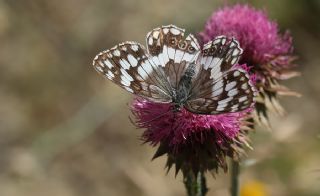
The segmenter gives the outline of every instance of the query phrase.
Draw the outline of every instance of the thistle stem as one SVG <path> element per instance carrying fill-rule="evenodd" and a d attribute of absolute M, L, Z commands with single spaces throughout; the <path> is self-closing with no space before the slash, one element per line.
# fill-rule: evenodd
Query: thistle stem
<path fill-rule="evenodd" d="M 199 171 L 196 176 L 195 176 L 194 172 L 190 171 L 184 175 L 184 183 L 187 190 L 187 192 L 188 196 L 205 196 L 208 190 L 206 184 L 206 180 L 204 174 L 204 173 Z"/>
<path fill-rule="evenodd" d="M 231 167 L 232 167 L 231 170 L 231 189 L 230 187 L 231 196 L 239 196 L 239 177 L 240 169 L 239 162 L 237 161 L 232 160 Z"/>

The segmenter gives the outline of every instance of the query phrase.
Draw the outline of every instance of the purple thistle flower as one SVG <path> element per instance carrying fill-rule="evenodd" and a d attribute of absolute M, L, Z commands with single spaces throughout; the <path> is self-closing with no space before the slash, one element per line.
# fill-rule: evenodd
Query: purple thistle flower
<path fill-rule="evenodd" d="M 285 80 L 298 75 L 299 73 L 291 70 L 294 66 L 293 61 L 296 58 L 292 56 L 293 49 L 292 44 L 292 38 L 288 31 L 280 35 L 277 23 L 269 19 L 265 11 L 258 10 L 248 5 L 237 4 L 237 5 L 225 7 L 212 14 L 212 15 L 206 23 L 204 31 L 200 33 L 200 37 L 204 43 L 218 35 L 225 35 L 236 38 L 239 42 L 244 51 L 239 63 L 245 63 L 251 68 L 250 73 L 255 75 L 256 79 L 256 85 L 260 95 L 257 100 L 256 107 L 257 121 L 269 127 L 267 111 L 272 110 L 282 114 L 283 110 L 281 106 L 278 102 L 278 95 L 300 95 L 279 84 L 277 80 Z"/>
<path fill-rule="evenodd" d="M 169 170 L 174 163 L 176 166 L 176 173 L 181 169 L 186 171 L 192 169 L 195 173 L 201 169 L 202 171 L 211 170 L 216 170 L 220 167 L 226 170 L 227 166 L 225 160 L 226 156 L 237 159 L 243 151 L 242 148 L 248 143 L 244 133 L 240 131 L 240 127 L 243 126 L 242 121 L 246 116 L 250 109 L 240 112 L 217 115 L 201 115 L 192 113 L 184 109 L 178 112 L 172 111 L 171 104 L 164 104 L 152 102 L 141 98 L 136 98 L 133 102 L 132 107 L 132 111 L 136 119 L 136 127 L 146 129 L 142 137 L 144 142 L 149 143 L 153 146 L 159 146 L 154 158 L 167 154 L 168 158 L 167 166 Z"/>
<path fill-rule="evenodd" d="M 224 35 L 236 38 L 239 42 L 244 51 L 242 57 L 242 62 L 251 65 L 258 65 L 268 63 L 273 57 L 277 56 L 290 55 L 292 51 L 292 39 L 288 31 L 284 35 L 278 34 L 278 26 L 276 22 L 270 20 L 264 11 L 257 10 L 247 5 L 237 5 L 230 7 L 226 7 L 215 12 L 208 21 L 203 32 L 200 34 L 204 42 L 206 42 L 219 35 Z M 287 62 L 283 62 L 281 65 L 285 66 Z"/>
<path fill-rule="evenodd" d="M 178 150 L 179 145 L 183 145 L 190 139 L 194 142 L 202 143 L 205 139 L 206 132 L 211 131 L 215 131 L 219 137 L 217 142 L 222 143 L 224 137 L 233 138 L 238 134 L 240 127 L 240 120 L 243 116 L 244 112 L 231 113 L 218 115 L 200 115 L 189 112 L 183 108 L 180 112 L 169 111 L 172 109 L 170 104 L 164 104 L 152 102 L 142 99 L 136 99 L 133 104 L 135 114 L 138 120 L 137 125 L 141 128 L 146 128 L 147 130 L 142 137 L 148 142 L 155 145 L 165 140 L 169 142 L 169 145 Z M 200 133 L 201 137 L 199 138 L 194 138 L 193 134 Z"/>

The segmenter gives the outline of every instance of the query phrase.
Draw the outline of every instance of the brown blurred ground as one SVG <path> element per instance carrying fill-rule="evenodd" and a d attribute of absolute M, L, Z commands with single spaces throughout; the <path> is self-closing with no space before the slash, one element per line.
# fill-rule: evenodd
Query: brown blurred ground
<path fill-rule="evenodd" d="M 166 176 L 163 170 L 165 159 L 150 161 L 154 149 L 141 143 L 138 139 L 142 130 L 136 130 L 127 118 L 130 114 L 127 104 L 130 100 L 130 95 L 96 74 L 91 65 L 92 58 L 100 51 L 126 40 L 134 40 L 144 43 L 144 37 L 147 32 L 157 26 L 172 23 L 185 28 L 191 32 L 201 31 L 206 20 L 224 1 L 207 0 L 203 1 L 170 1 L 142 0 L 134 1 L 72 0 L 56 1 L 42 0 L 24 1 L 2 0 L 0 6 L 0 104 L 0 196 L 83 196 L 144 195 L 162 196 L 185 195 L 180 174 L 175 180 L 173 171 Z M 269 132 L 261 129 L 252 135 L 255 150 L 249 152 L 248 159 L 241 175 L 242 183 L 259 182 L 265 187 L 268 195 L 283 196 L 320 196 L 320 103 L 320 2 L 316 0 L 303 1 L 295 0 L 271 1 L 251 0 L 252 5 L 266 8 L 272 18 L 277 20 L 283 30 L 287 28 L 291 29 L 300 66 L 299 70 L 303 73 L 302 77 L 288 81 L 287 85 L 303 94 L 302 98 L 286 98 L 282 100 L 289 114 L 283 118 L 273 117 L 272 122 L 275 131 Z M 228 176 L 222 173 L 215 179 L 208 175 L 210 191 L 208 195 L 228 195 Z"/>

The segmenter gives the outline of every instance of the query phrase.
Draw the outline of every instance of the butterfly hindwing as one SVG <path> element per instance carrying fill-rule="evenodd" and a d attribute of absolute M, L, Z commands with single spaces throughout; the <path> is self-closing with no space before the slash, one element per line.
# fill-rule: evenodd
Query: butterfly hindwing
<path fill-rule="evenodd" d="M 198 89 L 198 93 L 196 98 L 188 100 L 186 105 L 186 109 L 194 113 L 205 114 L 219 114 L 229 112 L 234 112 L 241 111 L 250 107 L 253 103 L 253 99 L 255 91 L 253 86 L 246 71 L 240 68 L 225 71 L 222 76 L 217 79 L 212 80 L 211 73 L 207 71 L 203 71 L 201 74 L 203 79 L 201 79 L 199 84 L 193 88 Z"/>
<path fill-rule="evenodd" d="M 201 59 L 199 62 L 204 68 L 205 69 L 214 68 L 214 72 L 217 73 L 225 71 L 231 69 L 233 65 L 235 65 L 239 60 L 243 51 L 242 50 L 239 45 L 238 41 L 234 39 L 229 40 L 226 36 L 217 36 L 216 38 L 204 45 L 201 55 Z"/>
<path fill-rule="evenodd" d="M 143 46 L 137 43 L 133 42 L 125 42 L 114 47 L 109 50 L 104 51 L 98 54 L 93 61 L 93 65 L 97 72 L 101 73 L 101 74 L 121 87 L 130 92 L 139 96 L 141 96 L 157 102 L 170 102 L 171 98 L 170 93 L 168 87 L 168 81 L 164 80 L 164 73 L 162 69 L 161 69 L 151 61 Z"/>

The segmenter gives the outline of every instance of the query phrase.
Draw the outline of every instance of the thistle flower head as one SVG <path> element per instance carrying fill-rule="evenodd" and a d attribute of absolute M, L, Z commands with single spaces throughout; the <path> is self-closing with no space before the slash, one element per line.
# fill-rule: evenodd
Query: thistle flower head
<path fill-rule="evenodd" d="M 196 172 L 200 170 L 204 171 L 221 168 L 226 169 L 226 164 L 225 157 L 229 156 L 236 159 L 242 153 L 242 149 L 247 142 L 245 136 L 240 133 L 241 119 L 246 115 L 247 111 L 232 113 L 217 115 L 203 115 L 195 114 L 183 109 L 178 112 L 173 111 L 170 104 L 164 104 L 152 102 L 144 99 L 135 99 L 132 105 L 132 111 L 137 120 L 136 125 L 140 128 L 146 129 L 142 137 L 143 141 L 147 142 L 154 146 L 160 145 L 154 157 L 155 158 L 167 153 L 168 157 L 167 167 L 170 169 L 172 165 L 176 164 L 176 173 L 181 169 L 183 170 L 187 168 Z"/>
<path fill-rule="evenodd" d="M 278 26 L 276 22 L 270 20 L 265 12 L 260 10 L 257 10 L 247 5 L 237 5 L 230 7 L 226 7 L 219 10 L 212 15 L 207 22 L 204 31 L 200 34 L 204 42 L 210 41 L 214 37 L 220 35 L 225 35 L 236 38 L 240 43 L 241 47 L 245 50 L 242 56 L 242 62 L 248 63 L 250 65 L 261 65 L 269 62 L 272 57 L 290 54 L 292 51 L 292 40 L 288 32 L 283 35 L 279 34 Z"/>
<path fill-rule="evenodd" d="M 292 39 L 289 33 L 280 34 L 277 23 L 269 19 L 265 11 L 258 10 L 248 5 L 237 4 L 237 5 L 225 7 L 212 14 L 205 26 L 205 29 L 199 34 L 204 43 L 218 35 L 226 35 L 237 39 L 243 49 L 243 54 L 240 63 L 245 63 L 251 68 L 250 73 L 255 75 L 256 79 L 256 86 L 259 91 L 260 96 L 258 97 L 256 105 L 256 119 L 261 123 L 269 127 L 268 118 L 268 111 L 274 111 L 277 113 L 282 114 L 284 111 L 278 101 L 278 95 L 300 95 L 297 93 L 292 91 L 278 83 L 278 80 L 284 80 L 299 75 L 299 73 L 291 70 L 295 59 L 292 55 L 293 48 L 292 45 Z"/>

